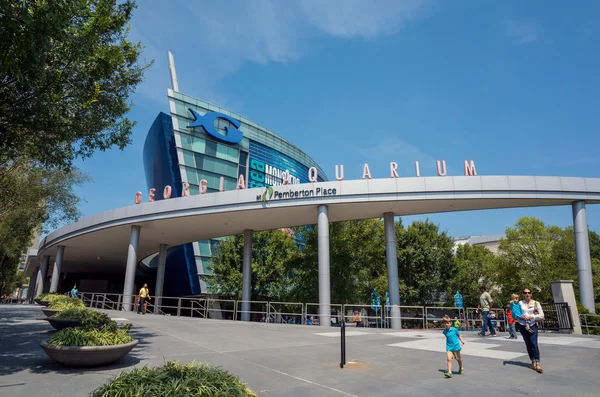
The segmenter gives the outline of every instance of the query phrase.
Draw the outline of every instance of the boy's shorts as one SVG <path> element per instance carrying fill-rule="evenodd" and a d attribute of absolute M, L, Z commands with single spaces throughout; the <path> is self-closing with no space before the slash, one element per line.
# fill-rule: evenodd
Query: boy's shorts
<path fill-rule="evenodd" d="M 455 350 L 457 351 L 447 351 L 447 354 L 449 358 L 453 357 L 454 359 L 459 360 L 461 359 L 461 351 L 459 350 Z"/>

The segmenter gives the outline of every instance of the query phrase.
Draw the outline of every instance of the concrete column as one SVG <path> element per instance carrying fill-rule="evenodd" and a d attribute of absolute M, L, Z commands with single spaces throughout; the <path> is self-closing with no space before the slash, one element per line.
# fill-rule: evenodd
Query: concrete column
<path fill-rule="evenodd" d="M 246 229 L 244 232 L 243 264 L 242 296 L 242 307 L 241 321 L 250 321 L 251 317 L 250 314 L 251 288 L 252 268 L 251 270 L 252 256 L 252 249 L 253 239 L 252 230 Z"/>
<path fill-rule="evenodd" d="M 44 289 L 49 267 L 50 257 L 48 256 L 44 256 L 41 263 L 38 267 L 38 271 L 36 277 L 36 284 L 35 288 L 36 290 L 35 297 L 36 297 L 46 292 Z"/>
<path fill-rule="evenodd" d="M 123 294 L 122 307 L 123 311 L 131 311 L 134 300 L 134 292 L 133 290 L 134 286 L 137 262 L 137 254 L 141 227 L 135 224 L 131 229 L 129 246 L 128 247 L 128 252 Z"/>
<path fill-rule="evenodd" d="M 388 281 L 388 286 L 390 306 L 390 325 L 392 329 L 401 329 L 399 287 L 396 244 L 396 238 L 394 220 L 394 213 L 388 212 L 384 214 L 384 223 L 386 247 L 386 254 Z"/>
<path fill-rule="evenodd" d="M 37 284 L 38 273 L 39 271 L 39 267 L 38 265 L 30 278 L 30 279 L 27 297 L 27 302 L 31 304 L 33 301 L 35 291 Z"/>
<path fill-rule="evenodd" d="M 571 312 L 572 325 L 574 334 L 582 334 L 581 323 L 577 306 L 572 280 L 557 280 L 550 282 L 554 302 L 556 303 L 563 302 L 568 304 Z M 563 316 L 559 315 L 558 317 L 559 325 L 564 327 L 565 322 L 569 321 Z"/>
<path fill-rule="evenodd" d="M 586 215 L 585 201 L 577 201 L 572 204 L 577 263 L 580 301 L 582 305 L 592 313 L 595 313 L 594 295 L 590 253 L 588 231 Z"/>
<path fill-rule="evenodd" d="M 328 209 L 327 205 L 319 205 L 317 209 L 318 211 L 318 219 L 317 223 L 318 229 L 318 262 L 319 306 L 319 325 L 328 327 L 331 326 L 330 291 L 330 252 L 329 229 L 329 224 Z"/>
<path fill-rule="evenodd" d="M 58 246 L 53 269 L 50 288 L 49 292 L 54 293 L 58 292 L 61 271 L 64 255 L 65 246 Z M 45 279 L 45 277 L 42 278 Z"/>
<path fill-rule="evenodd" d="M 158 263 L 157 269 L 156 284 L 154 294 L 156 298 L 155 303 L 156 308 L 159 309 L 162 303 L 162 299 L 164 282 L 164 277 L 166 264 L 167 244 L 160 244 L 159 248 Z"/>

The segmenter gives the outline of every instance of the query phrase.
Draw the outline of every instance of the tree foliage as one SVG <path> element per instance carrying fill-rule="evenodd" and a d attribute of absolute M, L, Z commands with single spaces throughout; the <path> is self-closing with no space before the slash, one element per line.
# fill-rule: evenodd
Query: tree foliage
<path fill-rule="evenodd" d="M 133 122 L 125 116 L 132 106 L 128 99 L 135 87 L 142 81 L 144 72 L 151 65 L 138 62 L 143 46 L 127 39 L 129 29 L 128 22 L 136 5 L 134 0 L 119 2 L 112 0 L 26 0 L 12 1 L 2 0 L 0 4 L 0 105 L 0 166 L 22 158 L 35 161 L 47 167 L 68 169 L 75 157 L 88 157 L 96 150 L 105 150 L 115 145 L 121 149 L 129 144 Z"/>
<path fill-rule="evenodd" d="M 540 219 L 524 217 L 513 226 L 506 229 L 506 237 L 500 243 L 498 253 L 494 253 L 482 246 L 459 245 L 454 253 L 454 241 L 436 225 L 428 221 L 415 221 L 405 230 L 400 220 L 395 223 L 400 296 L 402 305 L 453 304 L 453 295 L 458 291 L 463 295 L 464 305 L 471 307 L 477 306 L 480 294 L 478 286 L 485 284 L 499 306 L 507 305 L 511 292 L 520 293 L 524 287 L 533 288 L 536 300 L 547 301 L 551 299 L 550 281 L 562 279 L 575 279 L 575 292 L 578 297 L 577 270 L 573 229 L 545 225 Z M 388 289 L 384 230 L 382 219 L 330 223 L 329 227 L 330 241 L 330 287 L 332 304 L 369 304 L 372 291 L 376 288 L 383 297 Z M 296 228 L 296 234 L 307 243 L 301 252 L 291 248 L 293 243 L 289 238 L 285 247 L 294 255 L 283 255 L 284 249 L 278 248 L 279 255 L 269 255 L 257 261 L 257 252 L 272 252 L 266 246 L 280 244 L 281 232 L 266 232 L 255 233 L 255 248 L 253 263 L 253 300 L 277 298 L 281 300 L 297 302 L 318 302 L 318 235 L 316 225 Z M 215 284 L 221 292 L 227 292 L 237 297 L 241 296 L 242 274 L 241 270 L 243 239 L 239 236 L 224 239 L 213 267 Z M 590 231 L 590 246 L 595 296 L 600 299 L 600 240 L 596 233 Z M 269 238 L 256 237 L 262 233 Z"/>
<path fill-rule="evenodd" d="M 36 167 L 31 164 L 23 163 L 13 172 L 6 174 L 5 178 L 8 182 L 9 190 L 0 195 L 0 284 L 5 285 L 13 282 L 23 250 L 30 246 L 35 232 L 44 232 L 43 224 L 49 228 L 54 228 L 65 222 L 71 222 L 77 220 L 81 214 L 78 208 L 80 200 L 74 191 L 75 187 L 79 186 L 88 180 L 87 176 L 74 167 L 68 171 L 56 170 L 52 171 L 41 167 Z"/>
<path fill-rule="evenodd" d="M 456 252 L 454 259 L 455 264 L 454 271 L 449 282 L 447 291 L 449 299 L 458 291 L 463 297 L 463 303 L 468 307 L 477 307 L 479 300 L 479 286 L 486 285 L 488 290 L 495 291 L 498 287 L 492 283 L 492 279 L 491 275 L 494 273 L 497 262 L 497 257 L 490 250 L 483 246 L 463 244 L 458 246 Z"/>
<path fill-rule="evenodd" d="M 381 276 L 386 277 L 385 242 L 382 221 L 377 219 L 337 222 L 331 223 L 329 228 L 330 242 L 330 268 L 331 302 L 338 303 L 355 303 L 366 302 Z M 306 245 L 300 265 L 294 272 L 293 289 L 292 299 L 307 302 L 318 302 L 318 238 L 317 227 L 313 225 L 302 229 L 305 233 Z"/>
<path fill-rule="evenodd" d="M 252 257 L 252 300 L 284 301 L 288 296 L 291 279 L 291 270 L 296 267 L 300 257 L 300 250 L 290 235 L 280 230 L 253 232 Z M 212 291 L 241 299 L 242 291 L 243 249 L 244 244 L 243 235 L 232 236 L 221 241 L 217 255 L 213 258 L 210 268 L 213 274 L 207 281 Z"/>
<path fill-rule="evenodd" d="M 405 304 L 421 304 L 439 302 L 444 299 L 448 283 L 454 271 L 453 250 L 453 240 L 444 232 L 440 232 L 439 226 L 427 221 L 415 221 L 405 230 L 396 224 L 398 266 L 401 301 Z"/>

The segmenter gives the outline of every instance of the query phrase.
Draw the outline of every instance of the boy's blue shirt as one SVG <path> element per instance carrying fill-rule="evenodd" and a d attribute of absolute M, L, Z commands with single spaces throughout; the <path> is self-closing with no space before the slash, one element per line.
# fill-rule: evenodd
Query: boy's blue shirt
<path fill-rule="evenodd" d="M 518 302 L 511 302 L 510 307 L 510 308 L 512 312 L 512 316 L 515 321 L 518 321 L 520 316 L 521 317 L 522 317 L 522 313 L 521 308 Z"/>
<path fill-rule="evenodd" d="M 449 351 L 460 351 L 461 347 L 459 338 L 460 334 L 457 328 L 453 327 L 450 327 L 450 329 L 445 329 L 444 328 L 443 333 L 446 337 L 446 350 Z"/>

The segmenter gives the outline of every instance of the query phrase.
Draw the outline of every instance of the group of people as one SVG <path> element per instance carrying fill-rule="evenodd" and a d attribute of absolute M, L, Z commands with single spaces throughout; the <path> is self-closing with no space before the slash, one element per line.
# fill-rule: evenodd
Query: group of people
<path fill-rule="evenodd" d="M 532 290 L 526 287 L 523 291 L 523 299 L 519 300 L 518 294 L 511 294 L 511 300 L 506 310 L 509 326 L 509 339 L 517 339 L 517 330 L 522 334 L 531 363 L 530 368 L 540 373 L 544 373 L 540 363 L 540 356 L 538 344 L 538 322 L 544 320 L 544 314 L 540 303 L 532 299 Z M 457 327 L 453 326 L 453 322 L 449 316 L 445 316 L 443 333 L 446 337 L 447 371 L 443 375 L 448 378 L 452 378 L 452 365 L 453 359 L 457 360 L 459 367 L 458 374 L 464 374 L 463 362 L 460 353 L 465 343 Z M 489 326 L 491 336 L 497 336 L 490 314 L 494 302 L 491 296 L 486 290 L 486 286 L 480 286 L 480 303 L 477 309 L 482 311 L 482 326 L 479 336 L 485 336 Z"/>

